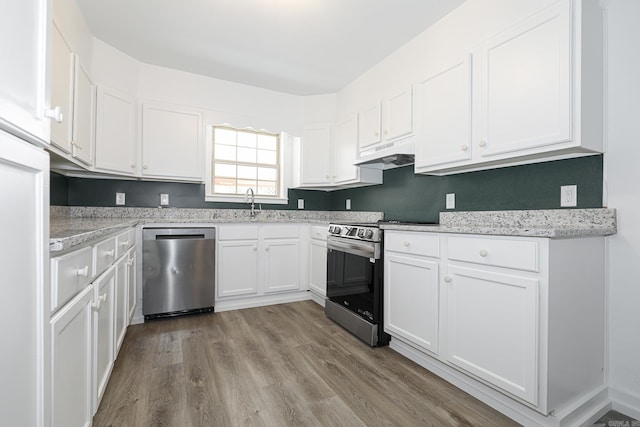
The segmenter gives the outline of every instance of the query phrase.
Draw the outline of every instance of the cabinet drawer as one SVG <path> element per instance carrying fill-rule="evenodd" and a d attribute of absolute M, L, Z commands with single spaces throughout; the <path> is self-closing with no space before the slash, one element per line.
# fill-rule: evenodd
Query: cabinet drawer
<path fill-rule="evenodd" d="M 51 307 L 52 313 L 74 297 L 78 293 L 89 284 L 93 276 L 92 272 L 93 256 L 92 248 L 88 247 L 59 257 L 51 258 L 51 278 L 52 282 Z"/>
<path fill-rule="evenodd" d="M 94 246 L 94 276 L 97 276 L 103 272 L 113 263 L 116 258 L 116 239 L 117 238 L 113 237 L 99 243 Z"/>
<path fill-rule="evenodd" d="M 262 237 L 265 238 L 299 238 L 299 225 L 269 225 L 263 226 Z"/>
<path fill-rule="evenodd" d="M 434 257 L 439 257 L 440 253 L 440 240 L 439 236 L 420 232 L 405 232 L 387 231 L 385 234 L 385 250 L 415 255 Z"/>
<path fill-rule="evenodd" d="M 217 238 L 220 240 L 254 240 L 258 238 L 258 227 L 254 225 L 250 225 L 244 226 L 222 226 L 217 229 Z"/>
<path fill-rule="evenodd" d="M 314 239 L 321 240 L 325 240 L 327 239 L 328 231 L 328 226 L 324 225 L 326 226 L 312 226 L 311 229 L 311 238 Z"/>
<path fill-rule="evenodd" d="M 127 231 L 120 234 L 116 237 L 116 258 L 118 258 L 125 253 L 134 245 L 135 241 L 135 229 L 131 229 Z"/>
<path fill-rule="evenodd" d="M 534 241 L 506 240 L 506 239 L 483 238 L 449 237 L 448 244 L 448 256 L 450 260 L 462 261 L 499 267 L 510 268 L 528 271 L 539 272 L 538 257 L 538 243 Z"/>

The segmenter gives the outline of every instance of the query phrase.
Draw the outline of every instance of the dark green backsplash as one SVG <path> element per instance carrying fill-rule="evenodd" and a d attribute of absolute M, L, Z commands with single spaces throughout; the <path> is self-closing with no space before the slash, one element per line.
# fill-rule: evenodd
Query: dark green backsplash
<path fill-rule="evenodd" d="M 331 210 L 345 210 L 346 199 L 351 199 L 352 210 L 365 210 L 383 211 L 386 219 L 395 219 L 405 221 L 438 222 L 439 211 L 445 211 L 445 194 L 455 193 L 457 211 L 498 210 L 549 209 L 560 208 L 560 185 L 578 185 L 578 208 L 593 208 L 602 207 L 602 188 L 603 182 L 602 155 L 579 158 L 503 168 L 438 177 L 432 176 L 414 175 L 413 165 L 384 171 L 383 185 L 335 191 L 331 195 Z"/>
<path fill-rule="evenodd" d="M 343 190 L 331 192 L 300 190 L 289 190 L 289 205 L 262 205 L 266 209 L 297 209 L 297 198 L 305 199 L 305 210 L 345 210 L 345 199 L 352 199 L 352 210 L 363 211 L 383 211 L 386 219 L 396 219 L 406 221 L 437 222 L 439 212 L 445 210 L 445 194 L 456 193 L 456 211 L 473 210 L 547 209 L 560 208 L 560 185 L 578 185 L 578 208 L 602 208 L 602 155 L 580 158 L 466 173 L 442 177 L 415 175 L 412 165 L 384 171 L 384 185 Z M 245 203 L 204 202 L 204 185 L 199 184 L 144 181 L 68 178 L 52 173 L 51 178 L 51 205 L 115 207 L 115 192 L 126 192 L 126 207 L 158 207 L 160 192 L 169 194 L 170 206 L 186 208 L 247 208 Z"/>

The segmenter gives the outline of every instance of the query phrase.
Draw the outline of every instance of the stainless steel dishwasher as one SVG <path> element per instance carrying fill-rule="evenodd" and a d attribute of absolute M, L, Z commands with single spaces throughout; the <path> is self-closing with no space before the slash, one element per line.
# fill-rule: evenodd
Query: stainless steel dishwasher
<path fill-rule="evenodd" d="M 197 312 L 210 312 L 214 310 L 215 281 L 215 228 L 144 228 L 143 233 L 143 296 L 142 305 L 145 320 L 161 317 L 173 316 Z"/>

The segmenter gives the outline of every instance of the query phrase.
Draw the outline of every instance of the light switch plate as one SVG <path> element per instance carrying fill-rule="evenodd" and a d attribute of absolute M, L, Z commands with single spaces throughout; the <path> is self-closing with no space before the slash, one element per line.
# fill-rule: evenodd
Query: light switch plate
<path fill-rule="evenodd" d="M 446 195 L 446 209 L 455 209 L 455 193 L 449 193 L 447 194 Z"/>
<path fill-rule="evenodd" d="M 565 186 L 561 186 L 561 202 L 560 207 L 577 207 L 577 185 L 567 185 Z"/>
<path fill-rule="evenodd" d="M 168 206 L 169 204 L 169 195 L 164 193 L 160 194 L 160 205 L 163 206 Z"/>
<path fill-rule="evenodd" d="M 351 208 L 351 199 L 346 199 L 346 210 L 350 210 Z"/>
<path fill-rule="evenodd" d="M 125 205 L 125 193 L 116 193 L 116 199 L 115 203 L 118 207 L 119 206 Z"/>
<path fill-rule="evenodd" d="M 298 209 L 304 209 L 304 199 L 298 199 Z"/>

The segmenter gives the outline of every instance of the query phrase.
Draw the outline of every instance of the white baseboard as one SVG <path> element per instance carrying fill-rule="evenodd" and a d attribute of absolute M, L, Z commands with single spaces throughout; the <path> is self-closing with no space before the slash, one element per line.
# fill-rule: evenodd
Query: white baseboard
<path fill-rule="evenodd" d="M 640 395 L 626 390 L 622 390 L 610 387 L 609 392 L 609 396 L 612 402 L 612 409 L 631 417 L 640 420 Z"/>
<path fill-rule="evenodd" d="M 219 312 L 248 308 L 252 308 L 264 306 L 294 302 L 313 299 L 310 291 L 300 291 L 293 293 L 281 294 L 256 297 L 251 297 L 222 301 L 216 301 L 214 311 Z"/>
<path fill-rule="evenodd" d="M 325 306 L 325 297 L 321 295 L 317 294 L 312 291 L 310 291 L 311 296 L 311 300 L 320 305 L 323 307 Z"/>

